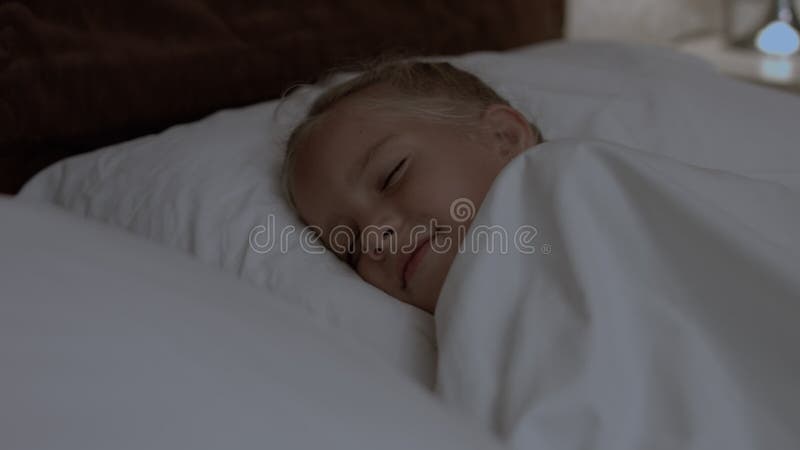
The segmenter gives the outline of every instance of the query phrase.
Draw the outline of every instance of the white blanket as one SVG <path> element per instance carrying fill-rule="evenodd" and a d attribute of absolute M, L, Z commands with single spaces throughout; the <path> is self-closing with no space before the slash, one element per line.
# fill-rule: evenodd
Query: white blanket
<path fill-rule="evenodd" d="M 437 389 L 446 401 L 463 410 L 517 448 L 544 450 L 589 449 L 800 449 L 800 193 L 789 184 L 693 166 L 668 158 L 604 142 L 563 140 L 535 146 L 510 163 L 493 185 L 447 278 L 436 313 L 440 358 Z M 487 252 L 486 241 L 474 248 L 469 240 L 481 226 L 493 226 L 495 249 Z M 515 232 L 534 226 L 537 232 L 532 240 L 514 242 Z M 781 179 L 792 173 L 800 179 L 798 167 L 785 167 Z M 507 253 L 501 252 L 502 229 L 508 239 Z"/>

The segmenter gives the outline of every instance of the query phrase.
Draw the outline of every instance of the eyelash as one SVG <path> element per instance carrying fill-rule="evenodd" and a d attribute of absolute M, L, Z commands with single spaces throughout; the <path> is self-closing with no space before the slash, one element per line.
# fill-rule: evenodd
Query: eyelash
<path fill-rule="evenodd" d="M 398 163 L 385 179 L 383 184 L 380 189 L 382 193 L 388 186 L 394 176 L 405 164 L 408 158 L 404 158 Z"/>

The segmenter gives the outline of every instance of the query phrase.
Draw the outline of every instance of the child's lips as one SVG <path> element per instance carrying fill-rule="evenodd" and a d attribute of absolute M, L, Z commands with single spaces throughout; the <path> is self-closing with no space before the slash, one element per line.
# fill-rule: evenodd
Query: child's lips
<path fill-rule="evenodd" d="M 429 238 L 427 238 L 421 242 L 405 261 L 402 267 L 402 274 L 403 288 L 407 287 L 409 281 L 416 271 L 428 250 L 429 246 L 428 247 Z"/>

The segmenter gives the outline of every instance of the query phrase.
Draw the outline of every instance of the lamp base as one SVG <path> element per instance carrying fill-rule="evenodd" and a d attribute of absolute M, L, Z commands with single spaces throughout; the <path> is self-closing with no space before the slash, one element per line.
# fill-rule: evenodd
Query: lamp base
<path fill-rule="evenodd" d="M 711 64 L 720 72 L 726 75 L 765 86 L 776 88 L 794 94 L 800 94 L 800 55 L 785 57 L 768 56 L 756 50 L 729 46 L 723 36 L 717 35 L 708 35 L 686 40 L 675 46 L 677 50 L 700 58 Z"/>

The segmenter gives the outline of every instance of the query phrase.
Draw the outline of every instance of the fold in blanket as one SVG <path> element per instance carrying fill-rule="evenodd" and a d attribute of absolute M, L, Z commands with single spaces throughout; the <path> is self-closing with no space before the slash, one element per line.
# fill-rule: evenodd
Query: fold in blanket
<path fill-rule="evenodd" d="M 800 449 L 800 236 L 800 193 L 785 184 L 687 165 L 676 160 L 604 142 L 564 140 L 537 145 L 517 158 L 498 177 L 477 215 L 443 288 L 436 313 L 440 357 L 437 390 L 448 401 L 490 428 L 516 448 L 558 450 L 565 449 Z M 486 225 L 493 227 L 495 248 L 470 240 Z M 528 239 L 514 239 L 517 229 L 535 227 Z M 507 236 L 507 251 L 503 253 L 497 241 Z"/>

